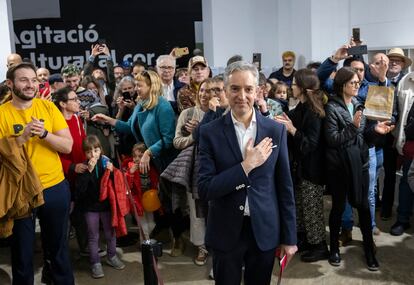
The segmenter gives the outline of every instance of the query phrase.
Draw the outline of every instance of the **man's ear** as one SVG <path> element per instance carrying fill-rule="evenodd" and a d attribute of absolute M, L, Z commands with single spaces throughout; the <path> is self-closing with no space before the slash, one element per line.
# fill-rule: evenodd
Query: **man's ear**
<path fill-rule="evenodd" d="M 63 107 L 61 108 L 65 107 L 65 105 L 66 103 L 62 101 L 59 102 L 60 107 Z"/>
<path fill-rule="evenodd" d="M 9 79 L 6 79 L 6 86 L 10 89 L 12 90 L 14 85 L 13 86 L 13 82 Z"/>

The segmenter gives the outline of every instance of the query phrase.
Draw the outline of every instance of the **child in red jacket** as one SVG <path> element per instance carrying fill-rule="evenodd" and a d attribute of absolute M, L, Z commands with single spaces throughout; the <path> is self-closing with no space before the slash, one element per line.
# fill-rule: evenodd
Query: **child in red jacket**
<path fill-rule="evenodd" d="M 139 163 L 143 155 L 147 148 L 144 143 L 138 143 L 133 146 L 132 153 L 132 161 L 128 162 L 128 166 L 126 174 L 129 186 L 131 190 L 132 197 L 139 216 L 142 217 L 141 222 L 145 234 L 148 238 L 150 232 L 152 231 L 155 226 L 153 215 L 151 212 L 146 212 L 142 205 L 142 196 L 144 192 L 150 189 L 158 189 L 158 181 L 159 175 L 154 167 L 151 165 L 150 169 L 148 173 L 140 173 L 139 168 Z M 133 205 L 130 205 L 131 213 L 133 210 Z"/>

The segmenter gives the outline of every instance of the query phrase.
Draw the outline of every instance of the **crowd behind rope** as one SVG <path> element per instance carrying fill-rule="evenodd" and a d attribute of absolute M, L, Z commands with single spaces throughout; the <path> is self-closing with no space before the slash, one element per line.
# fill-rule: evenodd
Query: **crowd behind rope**
<path fill-rule="evenodd" d="M 68 249 L 68 232 L 76 238 L 80 255 L 89 256 L 92 278 L 101 278 L 105 274 L 100 258 L 106 255 L 106 263 L 119 271 L 126 267 L 116 253 L 117 238 L 127 234 L 125 219 L 136 207 L 146 236 L 167 242 L 171 240 L 171 257 L 181 256 L 185 249 L 185 232 L 190 231 L 190 242 L 198 249 L 193 263 L 204 266 L 210 253 L 209 245 L 205 240 L 210 203 L 201 197 L 198 191 L 200 128 L 230 113 L 228 98 L 229 87 L 221 74 L 212 77 L 207 58 L 197 55 L 190 59 L 187 68 L 177 68 L 175 53 L 158 56 L 155 68 L 139 62 L 114 65 L 107 45 L 92 45 L 91 55 L 82 70 L 71 63 L 63 67 L 60 74 L 52 74 L 44 67 L 37 68 L 16 54 L 7 57 L 7 79 L 2 83 L 0 101 L 1 181 L 8 177 L 14 181 L 26 181 L 15 188 L 2 184 L 0 199 L 6 200 L 5 192 L 13 190 L 14 201 L 0 202 L 7 208 L 1 209 L 2 237 L 9 237 L 12 258 L 13 284 L 33 284 L 33 247 L 25 237 L 34 238 L 33 218 L 39 217 L 43 247 L 42 283 L 51 284 L 75 284 Z M 348 49 L 357 43 L 350 41 L 321 63 L 312 61 L 305 69 L 295 70 L 295 52 L 287 51 L 282 54 L 283 66 L 268 77 L 259 72 L 254 104 L 255 112 L 285 126 L 287 133 L 290 169 L 296 208 L 297 247 L 303 262 L 326 260 L 333 266 L 341 266 L 340 248 L 352 241 L 353 209 L 357 209 L 367 268 L 373 272 L 379 269 L 373 235 L 379 235 L 385 230 L 396 236 L 401 235 L 408 229 L 413 207 L 414 166 L 410 168 L 414 152 L 414 73 L 406 73 L 412 62 L 400 48 L 393 48 L 386 54 L 376 53 L 368 63 L 360 56 L 348 56 Z M 387 121 L 370 120 L 362 114 L 370 85 L 395 87 L 393 116 Z M 324 193 L 333 196 L 329 218 L 329 249 L 326 236 L 323 204 Z M 398 208 L 393 212 L 396 171 L 402 167 L 403 176 L 400 181 Z M 396 220 L 391 229 L 378 229 L 374 210 L 379 207 L 381 220 Z M 378 172 L 382 167 L 386 176 L 381 195 L 378 187 Z M 106 252 L 99 247 L 99 227 L 101 223 L 106 241 Z M 106 57 L 106 69 L 95 66 L 97 56 Z M 228 67 L 242 61 L 243 57 L 237 55 L 229 58 Z M 11 165 L 28 169 L 23 176 L 16 175 Z M 133 205 L 126 199 L 127 188 L 131 190 Z M 17 203 L 24 196 L 24 206 Z M 122 178 L 122 172 L 126 173 L 127 181 Z M 18 157 L 9 154 L 18 152 Z"/>

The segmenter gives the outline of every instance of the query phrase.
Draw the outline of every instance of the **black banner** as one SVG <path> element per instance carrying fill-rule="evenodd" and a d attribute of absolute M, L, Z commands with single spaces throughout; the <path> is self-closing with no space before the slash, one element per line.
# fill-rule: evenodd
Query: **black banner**
<path fill-rule="evenodd" d="M 155 65 L 156 58 L 161 54 L 168 54 L 173 47 L 188 47 L 191 52 L 195 46 L 195 33 L 194 22 L 202 20 L 201 5 L 201 0 L 157 0 L 147 1 L 119 0 L 115 1 L 103 0 L 73 0 L 69 1 L 60 0 L 60 18 L 42 18 L 30 19 L 30 15 L 26 19 L 14 21 L 16 52 L 26 58 L 30 58 L 36 66 L 49 68 L 52 73 L 59 72 L 64 65 L 71 62 L 81 67 L 90 55 L 91 45 L 95 43 L 100 39 L 105 39 L 115 63 L 119 64 L 125 60 L 135 60 L 139 59 L 150 65 Z M 33 6 L 33 11 L 36 11 L 36 1 L 26 0 L 27 4 Z M 188 61 L 188 57 L 178 62 L 182 67 Z M 101 58 L 98 63 L 101 67 L 105 67 L 105 61 Z"/>

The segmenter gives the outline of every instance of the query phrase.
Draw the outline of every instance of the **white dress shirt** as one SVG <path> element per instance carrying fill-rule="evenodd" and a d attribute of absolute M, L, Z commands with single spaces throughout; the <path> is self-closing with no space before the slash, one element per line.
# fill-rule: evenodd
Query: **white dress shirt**
<path fill-rule="evenodd" d="M 237 139 L 239 146 L 243 159 L 245 159 L 245 152 L 246 146 L 250 138 L 251 139 L 252 139 L 254 144 L 255 138 L 256 140 L 257 129 L 256 114 L 253 108 L 253 113 L 252 118 L 248 127 L 249 128 L 245 128 L 244 124 L 238 121 L 237 120 L 234 116 L 233 111 L 231 111 L 231 116 L 235 130 Z M 246 216 L 250 216 L 249 205 L 248 200 L 248 196 L 246 196 L 246 199 L 244 209 L 244 215 Z"/>
<path fill-rule="evenodd" d="M 171 84 L 167 85 L 163 83 L 162 82 L 163 93 L 163 97 L 169 101 L 176 101 L 174 95 L 174 81 L 172 81 Z"/>

